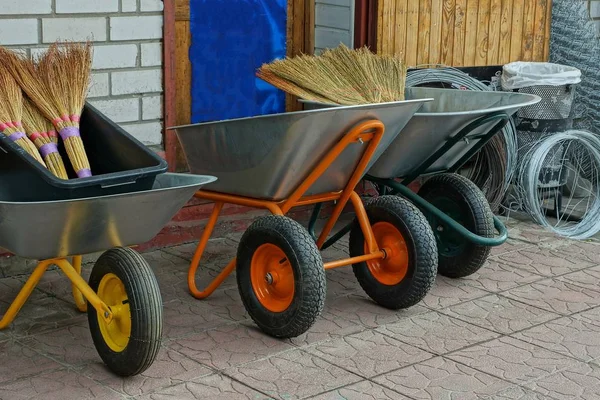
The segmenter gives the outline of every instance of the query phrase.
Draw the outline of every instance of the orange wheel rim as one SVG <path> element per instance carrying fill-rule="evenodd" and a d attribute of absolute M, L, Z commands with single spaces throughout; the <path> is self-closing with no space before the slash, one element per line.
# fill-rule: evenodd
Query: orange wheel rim
<path fill-rule="evenodd" d="M 383 259 L 375 259 L 367 261 L 367 265 L 374 278 L 379 282 L 386 285 L 395 285 L 401 282 L 407 274 L 409 261 L 408 250 L 406 243 L 401 233 L 393 224 L 386 222 L 377 222 L 372 227 L 373 233 L 378 247 L 385 250 L 387 256 Z M 366 241 L 364 247 L 365 255 L 369 250 Z"/>
<path fill-rule="evenodd" d="M 290 306 L 293 300 L 295 290 L 294 287 L 295 280 L 293 270 L 284 252 L 277 246 L 273 244 L 263 244 L 255 251 L 251 261 L 251 281 L 253 290 L 260 303 L 268 310 L 272 312 L 283 312 Z"/>

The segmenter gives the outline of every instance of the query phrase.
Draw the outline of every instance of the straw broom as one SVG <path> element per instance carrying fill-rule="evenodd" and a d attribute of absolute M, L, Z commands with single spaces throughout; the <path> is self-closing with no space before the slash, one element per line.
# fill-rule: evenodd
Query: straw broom
<path fill-rule="evenodd" d="M 53 125 L 48 120 L 44 118 L 30 101 L 25 99 L 23 106 L 23 126 L 29 138 L 35 145 L 39 151 L 51 173 L 61 179 L 69 179 L 61 156 L 58 151 L 57 143 L 53 139 L 50 132 L 54 133 L 54 139 L 57 139 L 56 134 L 53 130 Z"/>
<path fill-rule="evenodd" d="M 27 137 L 21 124 L 22 114 L 22 94 L 21 90 L 9 71 L 4 68 L 0 68 L 0 131 L 44 166 L 46 166 L 35 146 Z"/>
<path fill-rule="evenodd" d="M 302 55 L 281 60 L 276 60 L 268 64 L 264 64 L 257 72 L 258 77 L 286 92 L 308 100 L 347 105 L 387 102 L 404 100 L 406 68 L 400 58 L 393 56 L 372 54 L 366 47 L 356 50 L 351 50 L 343 44 L 336 48 L 328 50 L 319 56 Z"/>
<path fill-rule="evenodd" d="M 79 178 L 92 176 L 88 160 L 79 131 L 79 120 L 84 105 L 90 78 L 92 55 L 92 48 L 89 42 L 84 44 L 65 42 L 52 44 L 48 50 L 39 61 L 37 67 L 32 60 L 27 59 L 5 49 L 0 49 L 0 58 L 11 71 L 24 91 L 44 117 L 52 121 L 64 143 L 71 163 Z"/>

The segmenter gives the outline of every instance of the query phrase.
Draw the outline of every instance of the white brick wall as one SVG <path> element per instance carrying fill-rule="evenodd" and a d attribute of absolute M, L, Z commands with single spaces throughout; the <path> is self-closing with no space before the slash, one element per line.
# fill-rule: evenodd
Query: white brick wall
<path fill-rule="evenodd" d="M 0 44 L 35 56 L 45 50 L 49 44 L 58 39 L 71 40 L 93 39 L 94 43 L 94 53 L 92 82 L 88 96 L 90 103 L 146 144 L 154 147 L 162 144 L 163 115 L 162 98 L 162 16 L 163 4 L 161 0 L 0 0 Z"/>

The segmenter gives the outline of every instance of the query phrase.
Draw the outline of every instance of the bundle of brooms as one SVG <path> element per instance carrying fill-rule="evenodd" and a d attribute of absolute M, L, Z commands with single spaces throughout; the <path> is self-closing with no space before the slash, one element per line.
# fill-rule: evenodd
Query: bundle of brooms
<path fill-rule="evenodd" d="M 79 119 L 84 106 L 90 79 L 92 58 L 92 48 L 90 43 L 57 42 L 51 45 L 37 62 L 6 49 L 0 47 L 0 60 L 11 72 L 27 96 L 44 117 L 52 122 L 63 141 L 71 164 L 79 178 L 92 176 L 88 159 L 79 133 Z"/>
<path fill-rule="evenodd" d="M 342 44 L 334 49 L 327 50 L 319 56 L 304 55 L 278 60 L 262 65 L 257 72 L 258 77 L 278 88 L 302 99 L 324 103 L 344 105 L 355 105 L 399 101 L 404 99 L 406 76 L 407 69 L 401 59 L 395 56 L 374 54 L 365 47 L 360 49 L 352 50 Z"/>
<path fill-rule="evenodd" d="M 0 68 L 0 131 L 22 149 L 43 165 L 45 164 L 35 146 L 26 135 L 21 122 L 23 110 L 23 94 L 17 83 L 8 70 L 4 68 Z"/>

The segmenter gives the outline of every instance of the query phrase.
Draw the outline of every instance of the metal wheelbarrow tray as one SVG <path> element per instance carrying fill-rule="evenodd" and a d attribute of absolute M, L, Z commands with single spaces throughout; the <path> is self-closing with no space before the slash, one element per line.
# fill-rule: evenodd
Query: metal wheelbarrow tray
<path fill-rule="evenodd" d="M 191 172 L 195 174 L 205 174 L 218 176 L 218 181 L 207 186 L 206 190 L 261 199 L 280 200 L 288 197 L 329 150 L 353 126 L 362 120 L 374 118 L 382 121 L 385 126 L 385 132 L 380 145 L 369 163 L 370 168 L 418 109 L 429 99 L 373 105 L 346 107 L 338 109 L 278 114 L 205 123 L 176 127 L 177 134 L 183 148 Z M 349 146 L 308 191 L 306 195 L 343 190 L 364 149 L 359 146 Z"/>
<path fill-rule="evenodd" d="M 160 174 L 161 164 L 148 177 L 139 171 L 132 175 L 125 174 L 125 179 L 97 176 L 91 185 L 75 186 L 55 186 L 55 180 L 48 178 L 28 155 L 6 146 L 0 154 L 0 246 L 22 257 L 41 260 L 0 321 L 0 329 L 6 328 L 13 320 L 50 265 L 57 265 L 72 282 L 75 304 L 80 311 L 87 312 L 92 336 L 96 349 L 107 366 L 118 375 L 127 376 L 139 374 L 150 366 L 158 354 L 162 333 L 162 302 L 159 288 L 151 268 L 139 254 L 127 246 L 145 242 L 153 238 L 202 185 L 214 181 L 215 177 L 174 174 Z M 92 269 L 88 284 L 81 276 L 81 255 L 105 250 Z M 104 194 L 84 198 L 84 193 L 100 193 Z M 111 185 L 134 181 L 128 185 Z M 111 159 L 109 150 L 104 156 Z M 123 155 L 127 154 L 126 143 Z"/>
<path fill-rule="evenodd" d="M 310 328 L 323 309 L 326 285 L 325 270 L 352 265 L 356 276 L 366 293 L 380 305 L 393 309 L 406 308 L 418 303 L 428 291 L 436 275 L 437 259 L 434 236 L 423 215 L 416 207 L 398 196 L 384 196 L 365 206 L 354 189 L 360 180 L 419 108 L 431 98 L 399 102 L 315 110 L 208 123 L 175 128 L 193 173 L 217 175 L 219 180 L 196 193 L 196 197 L 215 202 L 214 208 L 199 242 L 188 272 L 189 290 L 194 297 L 202 299 L 210 295 L 235 268 L 241 298 L 248 313 L 263 331 L 275 337 L 286 338 L 298 336 Z M 196 288 L 196 274 L 201 258 L 224 204 L 233 204 L 269 210 L 273 215 L 256 219 L 242 236 L 236 256 L 204 291 Z M 358 216 L 351 235 L 350 258 L 324 262 L 319 252 L 348 201 Z M 293 207 L 335 201 L 331 215 L 318 237 L 297 222 L 284 216 Z"/>
<path fill-rule="evenodd" d="M 414 87 L 406 89 L 406 99 L 435 98 L 433 102 L 426 103 L 412 118 L 368 172 L 367 179 L 375 183 L 381 194 L 399 194 L 413 202 L 425 213 L 436 236 L 439 263 L 437 268 L 441 274 L 455 278 L 471 275 L 485 263 L 491 247 L 503 244 L 508 237 L 506 229 L 500 220 L 493 215 L 482 192 L 469 180 L 455 173 L 496 134 L 501 131 L 511 116 L 521 108 L 539 102 L 539 96 L 508 92 L 484 92 Z M 406 187 L 421 175 L 436 175 L 426 181 L 418 195 Z M 330 246 L 351 230 L 350 224 L 338 232 L 323 246 Z M 302 101 L 312 108 L 334 107 L 332 105 Z M 498 231 L 497 238 L 493 229 Z"/>

